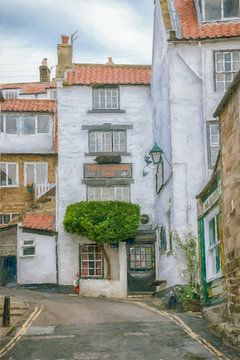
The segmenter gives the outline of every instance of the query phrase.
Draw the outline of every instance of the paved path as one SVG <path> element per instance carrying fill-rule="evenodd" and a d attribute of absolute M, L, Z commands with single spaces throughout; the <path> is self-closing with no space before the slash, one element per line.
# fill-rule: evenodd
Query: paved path
<path fill-rule="evenodd" d="M 17 360 L 114 360 L 147 360 L 188 360 L 219 359 L 185 332 L 182 328 L 169 319 L 163 316 L 130 302 L 118 301 L 112 301 L 104 299 L 92 299 L 72 297 L 67 295 L 38 293 L 25 290 L 8 290 L 45 306 L 44 310 L 28 329 L 11 350 L 0 359 Z M 14 334 L 0 343 L 1 349 L 14 338 Z"/>

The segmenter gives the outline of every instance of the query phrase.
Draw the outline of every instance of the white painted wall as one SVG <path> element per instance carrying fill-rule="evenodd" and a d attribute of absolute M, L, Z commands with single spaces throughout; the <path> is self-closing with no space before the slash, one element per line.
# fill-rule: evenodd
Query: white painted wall
<path fill-rule="evenodd" d="M 86 200 L 86 185 L 82 185 L 83 173 L 83 164 L 93 162 L 95 156 L 85 156 L 84 154 L 88 152 L 88 131 L 80 129 L 82 125 L 101 125 L 105 123 L 111 123 L 115 125 L 133 125 L 133 129 L 127 130 L 127 151 L 132 154 L 129 156 L 122 156 L 122 163 L 132 163 L 134 184 L 131 185 L 131 202 L 140 204 L 143 213 L 150 215 L 150 223 L 154 222 L 153 214 L 154 184 L 154 173 L 150 172 L 147 176 L 143 178 L 142 173 L 144 165 L 144 155 L 153 145 L 151 105 L 150 96 L 150 90 L 149 86 L 120 86 L 120 98 L 121 108 L 126 113 L 87 113 L 87 110 L 92 110 L 92 88 L 87 86 L 72 86 L 70 87 L 58 88 L 59 139 L 58 176 L 58 220 L 59 242 L 59 278 L 60 284 L 71 284 L 73 277 L 79 270 L 79 239 L 75 236 L 71 236 L 65 233 L 62 223 L 67 205 L 82 200 Z M 121 280 L 124 284 L 124 291 L 126 291 L 126 269 L 126 259 L 122 259 L 124 251 L 122 249 L 119 256 Z"/>
<path fill-rule="evenodd" d="M 172 230 L 182 233 L 191 228 L 197 236 L 197 206 L 195 197 L 210 176 L 211 172 L 208 168 L 207 153 L 206 121 L 214 119 L 212 115 L 223 93 L 214 91 L 214 50 L 235 49 L 240 47 L 239 40 L 221 40 L 217 41 L 168 43 L 161 13 L 160 5 L 158 0 L 155 4 L 154 25 L 152 97 L 153 101 L 153 126 L 157 142 L 163 149 L 172 163 L 173 176 L 159 195 L 155 195 L 155 207 L 156 223 L 164 225 L 167 221 L 167 215 L 170 209 L 171 218 L 170 222 Z M 182 274 L 185 267 L 184 262 L 177 249 L 173 245 L 173 254 L 158 255 L 158 279 L 167 280 L 167 287 L 187 281 Z M 168 203 L 171 198 L 171 204 Z"/>
<path fill-rule="evenodd" d="M 38 284 L 51 283 L 56 284 L 57 280 L 56 275 L 56 243 L 55 236 L 45 235 L 34 233 L 24 232 L 22 228 L 18 228 L 17 245 L 17 282 L 20 284 Z M 24 240 L 35 240 L 35 256 L 22 256 L 22 245 Z"/>

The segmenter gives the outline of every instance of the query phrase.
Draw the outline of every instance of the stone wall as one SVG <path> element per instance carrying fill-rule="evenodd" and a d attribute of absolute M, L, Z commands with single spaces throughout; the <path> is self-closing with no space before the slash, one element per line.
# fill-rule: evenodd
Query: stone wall
<path fill-rule="evenodd" d="M 240 326 L 240 235 L 240 174 L 240 115 L 239 110 L 240 86 L 238 90 L 233 93 L 224 109 L 220 115 L 221 139 L 222 182 L 222 196 L 223 218 L 223 237 L 225 253 L 225 260 L 226 284 L 228 308 L 228 316 L 231 323 L 235 326 Z"/>

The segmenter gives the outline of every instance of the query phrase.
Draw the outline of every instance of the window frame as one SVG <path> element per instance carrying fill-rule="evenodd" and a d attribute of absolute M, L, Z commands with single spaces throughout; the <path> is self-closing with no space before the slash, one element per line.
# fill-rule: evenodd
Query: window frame
<path fill-rule="evenodd" d="M 228 88 L 227 86 L 226 88 L 226 83 L 224 80 L 224 90 L 218 90 L 217 87 L 217 74 L 221 74 L 225 75 L 227 74 L 231 74 L 233 75 L 233 79 L 240 70 L 232 71 L 234 70 L 228 71 L 221 71 L 217 72 L 217 61 L 216 61 L 218 52 L 219 53 L 230 53 L 231 55 L 231 64 L 234 64 L 233 57 L 233 52 L 239 52 L 239 57 L 240 55 L 240 48 L 236 48 L 236 49 L 215 50 L 213 51 L 213 55 L 214 73 L 214 91 L 217 92 L 225 92 Z"/>
<path fill-rule="evenodd" d="M 34 185 L 39 184 L 47 184 L 48 182 L 48 162 L 24 162 L 24 186 L 26 186 L 30 183 L 27 182 L 27 165 L 34 165 L 34 179 L 33 183 Z M 46 167 L 46 177 L 45 175 L 46 181 L 44 183 L 40 183 L 36 182 L 36 165 L 37 165 L 39 164 L 43 165 L 44 163 Z"/>
<path fill-rule="evenodd" d="M 113 201 L 117 200 L 118 201 L 131 202 L 131 190 L 129 185 L 121 185 L 103 186 L 95 186 L 89 185 L 87 186 L 86 199 L 88 201 Z M 102 190 L 104 189 L 108 189 L 113 188 L 114 190 L 114 199 L 110 199 L 104 200 L 101 198 L 102 199 L 89 199 L 89 188 L 98 189 L 100 189 L 101 194 L 100 196 L 102 197 Z M 117 196 L 117 188 L 122 188 L 120 189 L 127 188 L 128 190 L 128 200 L 121 199 L 117 199 L 116 194 Z M 95 195 L 94 195 L 95 197 L 97 196 Z"/>
<path fill-rule="evenodd" d="M 8 100 L 11 99 L 17 99 L 18 97 L 18 91 L 14 90 L 10 90 L 10 89 L 8 90 L 4 90 L 3 93 L 4 98 Z"/>
<path fill-rule="evenodd" d="M 36 244 L 35 239 L 25 239 L 27 240 L 22 240 L 21 249 L 21 257 L 35 257 L 36 255 Z M 28 248 L 33 248 L 34 250 L 34 254 L 24 254 L 24 249 L 30 249 Z M 25 244 L 25 242 L 32 242 L 32 244 Z"/>
<path fill-rule="evenodd" d="M 239 2 L 239 16 L 229 17 L 224 17 L 224 0 L 220 0 L 221 2 L 221 18 L 219 19 L 212 19 L 206 20 L 206 16 L 205 9 L 206 8 L 205 3 L 206 5 L 205 0 L 200 0 L 200 3 L 199 3 L 202 15 L 203 22 L 209 23 L 214 22 L 225 22 L 235 20 L 239 20 L 240 18 L 240 0 L 238 0 Z"/>
<path fill-rule="evenodd" d="M 120 109 L 120 87 L 118 86 L 97 86 L 93 87 L 92 88 L 92 111 L 99 112 L 114 112 L 114 111 L 118 112 Z M 96 108 L 95 105 L 95 96 L 94 91 L 105 90 L 105 91 L 110 90 L 117 90 L 117 106 L 116 108 L 110 107 L 112 108 L 107 108 L 106 105 L 106 94 L 105 97 L 105 107 L 103 108 Z"/>
<path fill-rule="evenodd" d="M 0 225 L 5 225 L 11 223 L 14 218 L 15 217 L 19 215 L 18 213 L 0 213 Z M 10 220 L 11 221 L 7 222 L 2 221 L 2 220 L 4 216 L 9 216 Z"/>
<path fill-rule="evenodd" d="M 220 240 L 218 231 L 217 218 L 219 215 L 219 208 L 215 208 L 210 211 L 204 219 L 204 238 L 205 248 L 206 270 L 206 278 L 208 282 L 219 278 L 222 276 L 221 252 L 220 245 Z M 212 260 L 212 255 L 209 253 L 213 253 L 218 246 L 219 248 L 219 262 L 220 268 L 218 272 L 214 273 L 214 274 L 210 272 L 210 270 L 213 265 Z M 212 245 L 210 243 L 210 239 L 209 224 L 211 220 L 212 220 L 215 219 L 214 223 L 215 225 L 215 231 L 217 238 L 217 242 Z M 216 265 L 216 256 L 215 258 L 215 267 Z"/>
<path fill-rule="evenodd" d="M 0 182 L 0 188 L 7 188 L 12 187 L 10 188 L 18 187 L 19 185 L 19 178 L 18 163 L 14 162 L 6 162 L 2 161 L 1 160 L 0 165 L 2 164 L 6 164 L 6 178 L 8 178 L 8 166 L 11 165 L 15 164 L 16 166 L 16 184 L 12 185 L 7 185 L 9 184 L 3 185 L 2 186 Z"/>
<path fill-rule="evenodd" d="M 216 160 L 213 164 L 212 159 L 212 148 L 218 148 L 218 152 L 220 148 L 220 126 L 219 121 L 213 120 L 212 121 L 208 121 L 206 122 L 207 130 L 207 149 L 208 163 L 208 167 L 211 169 L 213 169 L 216 163 Z M 218 145 L 214 146 L 215 145 L 211 145 L 211 131 L 210 129 L 212 125 L 218 125 L 218 138 L 219 140 Z"/>
<path fill-rule="evenodd" d="M 79 250 L 80 254 L 79 255 L 80 275 L 81 279 L 103 279 L 104 277 L 104 259 L 102 246 L 98 244 L 94 243 L 94 244 L 87 243 L 85 244 L 80 244 Z M 94 252 L 94 259 L 89 259 L 89 250 L 85 253 L 86 252 L 83 253 L 82 248 L 85 246 L 89 248 L 90 247 L 94 247 L 96 250 L 96 247 L 102 248 L 101 249 L 101 259 L 96 259 L 96 251 L 95 249 Z M 88 272 L 88 274 L 83 276 L 82 272 L 83 268 L 83 262 L 87 262 L 89 266 L 89 264 L 90 262 L 94 262 L 94 275 L 90 275 L 89 272 L 90 267 L 88 266 L 87 268 Z M 83 260 L 82 254 L 87 254 L 88 255 L 88 259 L 87 260 Z M 101 262 L 101 268 L 96 268 L 96 263 L 97 261 Z M 101 269 L 101 275 L 97 275 L 95 271 L 99 270 Z"/>
<path fill-rule="evenodd" d="M 90 154 L 107 154 L 109 155 L 114 153 L 115 154 L 126 154 L 127 152 L 127 131 L 125 130 L 106 130 L 103 129 L 99 130 L 89 130 L 88 133 L 88 150 Z M 111 133 L 111 151 L 92 151 L 91 148 L 91 144 L 90 137 L 92 133 L 108 133 L 106 132 Z M 114 148 L 114 133 L 119 133 L 117 132 L 121 132 L 125 134 L 125 150 L 120 151 L 116 151 Z"/>
<path fill-rule="evenodd" d="M 34 114 L 30 112 L 28 113 L 17 114 L 13 114 L 12 112 L 1 113 L 1 119 L 3 132 L 0 128 L 0 133 L 12 136 L 20 135 L 23 136 L 31 136 L 36 135 L 45 136 L 50 134 L 51 132 L 51 114 L 47 113 L 42 113 Z M 24 133 L 24 117 L 27 116 L 33 116 L 34 118 L 34 133 Z M 10 116 L 14 115 L 16 118 L 16 133 L 7 133 L 6 130 L 6 122 L 7 124 L 6 117 L 10 115 Z M 48 132 L 39 132 L 38 129 L 38 117 L 43 115 L 48 116 Z"/>

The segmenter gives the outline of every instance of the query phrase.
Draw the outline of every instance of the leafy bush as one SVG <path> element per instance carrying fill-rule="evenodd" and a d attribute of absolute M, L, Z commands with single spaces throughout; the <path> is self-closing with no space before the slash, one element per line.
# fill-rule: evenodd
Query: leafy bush
<path fill-rule="evenodd" d="M 115 243 L 135 237 L 140 221 L 140 207 L 137 205 L 125 202 L 115 201 L 83 201 L 78 203 L 72 204 L 67 207 L 63 224 L 66 231 L 69 233 L 75 234 L 86 237 L 100 244 L 106 244 Z"/>

